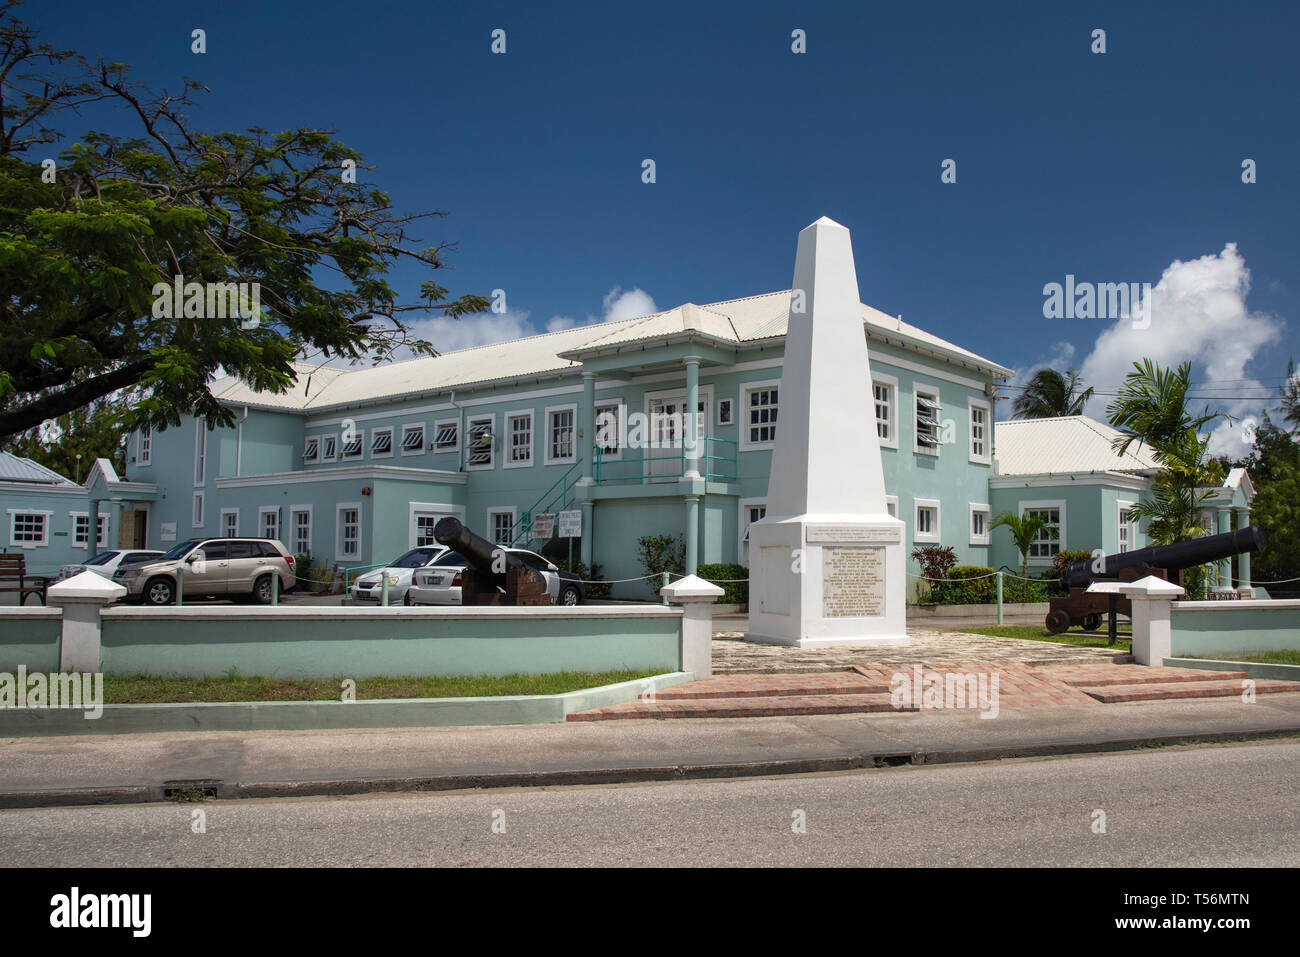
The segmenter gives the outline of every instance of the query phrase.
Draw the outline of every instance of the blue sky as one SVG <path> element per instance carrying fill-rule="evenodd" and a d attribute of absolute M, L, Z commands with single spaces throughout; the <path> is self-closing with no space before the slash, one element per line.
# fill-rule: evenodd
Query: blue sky
<path fill-rule="evenodd" d="M 508 3 L 79 3 L 24 7 L 53 43 L 132 64 L 138 79 L 164 86 L 191 75 L 212 88 L 193 117 L 202 128 L 327 126 L 379 168 L 371 175 L 404 209 L 446 209 L 421 238 L 460 242 L 447 279 L 454 293 L 505 289 L 510 314 L 425 327 L 441 348 L 624 313 L 644 304 L 702 303 L 789 287 L 798 229 L 825 214 L 852 229 L 862 300 L 1020 371 L 1046 364 L 1081 366 L 1099 391 L 1113 390 L 1132 358 L 1193 359 L 1202 388 L 1240 416 L 1259 411 L 1299 350 L 1300 244 L 1298 7 L 1282 3 L 740 3 L 566 4 Z M 1071 275 L 1092 282 L 1167 282 L 1149 330 L 1119 333 L 1111 320 L 1043 318 L 1043 286 Z M 394 282 L 413 298 L 421 275 L 402 269 Z M 190 30 L 206 29 L 208 53 L 190 53 Z M 489 52 L 494 28 L 506 30 L 507 54 Z M 807 54 L 790 51 L 795 28 L 807 31 Z M 1257 183 L 1240 181 L 1245 157 L 1257 161 Z M 940 182 L 941 162 L 957 162 L 957 183 Z M 657 183 L 640 181 L 645 157 L 656 162 Z M 1096 28 L 1106 30 L 1106 53 L 1090 52 Z"/>

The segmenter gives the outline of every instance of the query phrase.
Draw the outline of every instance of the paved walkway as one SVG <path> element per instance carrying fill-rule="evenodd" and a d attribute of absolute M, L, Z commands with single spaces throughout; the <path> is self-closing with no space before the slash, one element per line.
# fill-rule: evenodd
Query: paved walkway
<path fill-rule="evenodd" d="M 1032 665 L 1018 662 L 983 661 L 902 666 L 890 665 L 856 666 L 846 671 L 797 674 L 738 674 L 691 682 L 660 690 L 641 700 L 569 714 L 568 721 L 596 721 L 626 719 L 712 718 L 948 710 L 978 711 L 985 717 L 996 718 L 1003 708 L 1093 709 L 1098 706 L 1130 702 L 1221 697 L 1243 700 L 1256 694 L 1300 692 L 1300 681 L 1248 680 L 1246 673 L 1105 663 Z"/>
<path fill-rule="evenodd" d="M 714 633 L 713 662 L 715 674 L 776 673 L 784 674 L 845 669 L 857 665 L 969 662 L 973 661 L 1019 663 L 1105 663 L 1131 660 L 1122 648 L 1090 647 L 979 635 L 930 627 L 909 627 L 910 645 L 890 648 L 839 648 L 801 649 L 796 647 L 759 644 L 743 641 L 743 631 L 726 630 L 728 621 L 721 618 Z"/>

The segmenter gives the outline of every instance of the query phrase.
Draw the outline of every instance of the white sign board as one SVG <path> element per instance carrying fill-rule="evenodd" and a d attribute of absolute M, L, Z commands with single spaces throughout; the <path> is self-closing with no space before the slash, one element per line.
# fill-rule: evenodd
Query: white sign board
<path fill-rule="evenodd" d="M 562 538 L 582 537 L 582 513 L 579 509 L 557 513 L 558 529 L 558 535 Z"/>
<path fill-rule="evenodd" d="M 161 523 L 160 541 L 175 541 L 177 536 L 176 523 Z"/>
<path fill-rule="evenodd" d="M 540 513 L 532 516 L 532 526 L 531 533 L 532 537 L 549 540 L 553 536 L 555 528 L 555 513 Z"/>

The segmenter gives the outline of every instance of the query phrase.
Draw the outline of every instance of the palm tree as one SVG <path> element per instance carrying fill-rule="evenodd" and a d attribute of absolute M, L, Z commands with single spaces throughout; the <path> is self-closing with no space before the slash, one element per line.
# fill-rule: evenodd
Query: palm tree
<path fill-rule="evenodd" d="M 1029 549 L 1044 530 L 1055 535 L 1056 527 L 1052 525 L 1041 515 L 1020 516 L 1008 510 L 998 514 L 991 522 L 990 529 L 1005 527 L 1009 529 L 1021 557 L 1021 578 L 1027 578 L 1027 562 Z"/>
<path fill-rule="evenodd" d="M 1013 418 L 1033 419 L 1081 415 L 1086 404 L 1093 396 L 1094 391 L 1092 387 L 1079 391 L 1079 370 L 1069 370 L 1064 375 L 1050 368 L 1044 368 L 1037 371 L 1013 403 Z"/>

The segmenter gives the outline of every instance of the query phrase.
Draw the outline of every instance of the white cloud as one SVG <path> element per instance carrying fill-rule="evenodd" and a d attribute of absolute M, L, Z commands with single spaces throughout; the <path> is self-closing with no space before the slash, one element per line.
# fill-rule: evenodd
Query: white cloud
<path fill-rule="evenodd" d="M 529 321 L 529 311 L 509 310 L 503 314 L 490 313 L 470 315 L 457 319 L 440 316 L 409 322 L 408 327 L 413 336 L 427 340 L 440 352 L 447 352 L 534 335 L 536 331 Z"/>
<path fill-rule="evenodd" d="M 659 311 L 652 297 L 639 288 L 623 291 L 620 286 L 616 286 L 603 298 L 604 316 L 601 321 L 605 322 L 650 315 Z"/>
<path fill-rule="evenodd" d="M 1197 392 L 1211 391 L 1230 396 L 1265 395 L 1262 384 L 1245 376 L 1245 368 L 1264 347 L 1280 339 L 1283 322 L 1269 314 L 1250 311 L 1245 303 L 1250 291 L 1250 272 L 1234 243 L 1228 243 L 1219 255 L 1208 255 L 1188 262 L 1174 261 L 1151 290 L 1148 329 L 1136 328 L 1132 320 L 1119 320 L 1102 332 L 1081 367 L 1082 382 L 1103 391 L 1115 392 L 1134 363 L 1148 357 L 1167 369 L 1189 360 L 1193 365 L 1193 382 L 1201 385 Z M 1243 453 L 1238 425 L 1222 423 L 1212 432 L 1211 453 L 1236 456 Z M 1223 410 L 1240 419 L 1248 415 L 1259 417 L 1269 400 L 1231 398 L 1217 403 Z M 1103 419 L 1109 396 L 1098 396 L 1089 403 L 1088 414 Z M 1194 402 L 1192 411 L 1199 412 L 1205 402 Z"/>

